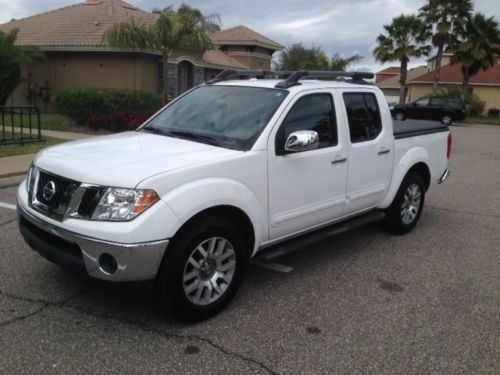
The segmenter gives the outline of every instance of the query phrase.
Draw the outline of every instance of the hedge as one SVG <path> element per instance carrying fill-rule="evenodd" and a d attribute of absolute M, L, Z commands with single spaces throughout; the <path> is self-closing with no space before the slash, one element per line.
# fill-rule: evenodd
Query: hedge
<path fill-rule="evenodd" d="M 78 124 L 90 125 L 88 121 L 92 118 L 103 118 L 113 115 L 127 113 L 127 116 L 132 116 L 136 114 L 151 114 L 161 108 L 161 96 L 147 92 L 121 89 L 76 88 L 78 89 L 68 89 L 62 90 L 55 95 L 53 99 L 53 103 L 57 112 L 70 117 Z"/>

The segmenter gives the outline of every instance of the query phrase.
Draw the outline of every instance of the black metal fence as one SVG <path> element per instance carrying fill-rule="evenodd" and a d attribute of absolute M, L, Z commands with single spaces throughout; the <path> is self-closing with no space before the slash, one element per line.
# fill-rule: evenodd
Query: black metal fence
<path fill-rule="evenodd" d="M 22 144 L 42 141 L 41 132 L 41 123 L 40 112 L 38 108 L 34 106 L 0 106 L 0 124 L 1 128 L 0 139 L 0 145 L 15 144 Z"/>

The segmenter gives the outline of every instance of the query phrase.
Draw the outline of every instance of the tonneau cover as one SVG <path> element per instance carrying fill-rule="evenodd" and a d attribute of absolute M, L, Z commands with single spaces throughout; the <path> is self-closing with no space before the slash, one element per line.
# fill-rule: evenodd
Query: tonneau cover
<path fill-rule="evenodd" d="M 438 122 L 422 121 L 411 121 L 393 121 L 393 131 L 395 139 L 405 138 L 422 135 L 434 133 L 443 132 L 449 131 L 449 127 Z"/>

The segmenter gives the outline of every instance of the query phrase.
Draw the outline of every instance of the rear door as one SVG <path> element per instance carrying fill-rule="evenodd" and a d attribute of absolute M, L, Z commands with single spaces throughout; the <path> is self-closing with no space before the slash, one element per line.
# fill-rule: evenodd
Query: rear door
<path fill-rule="evenodd" d="M 277 128 L 273 130 L 268 141 L 269 215 L 269 231 L 271 240 L 297 233 L 326 223 L 342 216 L 345 202 L 347 171 L 347 151 L 342 127 L 337 126 L 339 117 L 336 110 L 331 92 L 316 91 L 298 94 L 290 104 L 280 120 Z M 313 130 L 318 132 L 320 141 L 319 148 L 302 152 L 288 153 L 283 150 L 288 135 L 298 130 Z"/>
<path fill-rule="evenodd" d="M 384 100 L 383 94 L 373 91 L 368 91 L 363 92 L 358 90 L 354 91 L 345 90 L 341 92 L 345 117 L 349 131 L 348 142 L 348 172 L 345 214 L 352 214 L 375 207 L 382 200 L 389 188 L 393 168 L 394 146 L 394 138 L 391 127 L 382 126 L 382 116 L 378 102 Z M 387 110 L 384 116 L 384 121 L 392 121 Z"/>

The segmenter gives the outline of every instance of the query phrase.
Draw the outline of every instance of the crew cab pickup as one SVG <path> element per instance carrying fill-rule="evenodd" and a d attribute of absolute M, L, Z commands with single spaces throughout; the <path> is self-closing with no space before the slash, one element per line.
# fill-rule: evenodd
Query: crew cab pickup
<path fill-rule="evenodd" d="M 405 124 L 394 128 L 389 108 L 382 93 L 377 87 L 363 83 L 367 73 L 318 73 L 303 71 L 288 73 L 288 78 L 249 78 L 251 71 L 227 71 L 171 102 L 135 131 L 82 140 L 48 148 L 37 155 L 26 179 L 19 187 L 17 197 L 20 229 L 25 241 L 45 258 L 67 268 L 109 281 L 133 281 L 154 279 L 156 295 L 183 319 L 194 320 L 204 319 L 220 311 L 234 296 L 249 258 L 321 233 L 326 233 L 337 225 L 374 215 L 383 219 L 390 230 L 403 235 L 414 228 L 422 212 L 426 190 L 446 179 L 452 139 L 448 127 L 438 124 L 429 126 Z M 340 75 L 349 77 L 349 81 L 334 79 Z"/>

